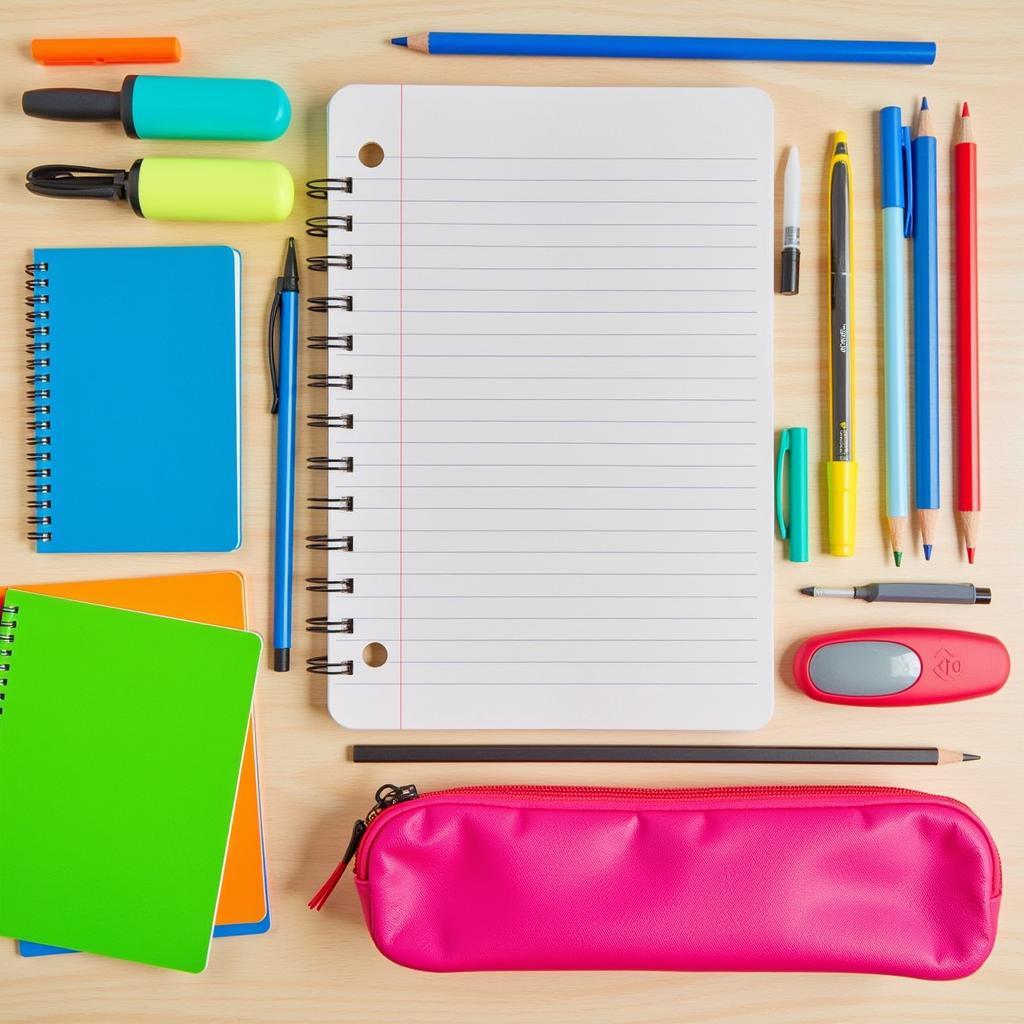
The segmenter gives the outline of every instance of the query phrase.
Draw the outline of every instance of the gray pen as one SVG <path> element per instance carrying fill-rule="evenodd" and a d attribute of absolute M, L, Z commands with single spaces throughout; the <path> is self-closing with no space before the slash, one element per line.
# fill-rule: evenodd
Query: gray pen
<path fill-rule="evenodd" d="M 813 597 L 831 597 L 860 599 L 869 602 L 879 601 L 904 603 L 975 604 L 990 605 L 992 598 L 991 588 L 977 587 L 969 583 L 915 583 L 893 582 L 843 588 L 831 587 L 807 587 L 801 589 L 801 593 Z"/>

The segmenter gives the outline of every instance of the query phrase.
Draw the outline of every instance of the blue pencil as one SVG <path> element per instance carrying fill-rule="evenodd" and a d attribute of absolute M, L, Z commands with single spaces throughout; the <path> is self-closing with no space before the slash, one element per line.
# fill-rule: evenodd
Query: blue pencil
<path fill-rule="evenodd" d="M 746 60 L 861 63 L 934 64 L 937 44 L 932 42 L 791 39 L 767 38 L 691 37 L 492 33 L 445 33 L 431 32 L 393 38 L 392 44 L 429 54 L 459 54 L 480 55 L 665 59 Z"/>
<path fill-rule="evenodd" d="M 928 101 L 924 97 L 918 119 L 916 135 L 912 143 L 914 223 L 913 228 L 913 337 L 916 506 L 925 557 L 929 560 L 933 551 L 934 533 L 940 504 L 939 429 L 937 208 L 936 141 L 932 127 Z"/>

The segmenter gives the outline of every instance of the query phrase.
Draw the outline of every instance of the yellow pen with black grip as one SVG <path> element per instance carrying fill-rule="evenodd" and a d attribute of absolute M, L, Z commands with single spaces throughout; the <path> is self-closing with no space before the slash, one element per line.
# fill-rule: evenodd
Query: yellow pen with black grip
<path fill-rule="evenodd" d="M 857 465 L 855 458 L 855 386 L 854 295 L 852 181 L 847 138 L 845 132 L 836 132 L 833 137 L 828 184 L 828 257 L 830 296 L 828 325 L 830 454 L 826 467 L 828 503 L 829 550 L 832 555 L 848 558 L 855 552 Z"/>

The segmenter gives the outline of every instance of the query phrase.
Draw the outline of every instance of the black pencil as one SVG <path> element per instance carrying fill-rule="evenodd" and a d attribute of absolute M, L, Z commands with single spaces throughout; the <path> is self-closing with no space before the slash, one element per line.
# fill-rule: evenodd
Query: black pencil
<path fill-rule="evenodd" d="M 810 764 L 936 765 L 981 759 L 978 755 L 936 748 L 764 746 L 666 745 L 471 745 L 359 744 L 352 747 L 352 761 L 360 763 L 516 762 L 580 762 Z"/>

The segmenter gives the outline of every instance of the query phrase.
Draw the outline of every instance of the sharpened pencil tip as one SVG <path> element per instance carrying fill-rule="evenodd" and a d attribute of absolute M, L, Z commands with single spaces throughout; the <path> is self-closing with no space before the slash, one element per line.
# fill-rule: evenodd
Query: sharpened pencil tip
<path fill-rule="evenodd" d="M 967 547 L 966 551 L 969 564 L 973 565 L 975 561 L 975 548 L 971 547 Z"/>
<path fill-rule="evenodd" d="M 814 587 L 809 587 L 801 588 L 800 593 L 807 596 L 814 596 Z"/>
<path fill-rule="evenodd" d="M 894 551 L 893 554 L 895 565 L 897 568 L 901 567 L 903 552 L 901 551 Z"/>
<path fill-rule="evenodd" d="M 921 110 L 926 110 L 930 109 L 927 97 L 922 97 Z"/>
<path fill-rule="evenodd" d="M 407 37 L 394 37 L 390 40 L 392 45 L 407 47 L 408 45 Z"/>
<path fill-rule="evenodd" d="M 933 545 L 929 544 L 923 544 L 924 555 L 926 560 L 930 560 L 932 555 Z"/>
<path fill-rule="evenodd" d="M 969 753 L 962 753 L 962 761 L 972 761 L 981 759 L 980 755 L 977 755 Z"/>
<path fill-rule="evenodd" d="M 969 117 L 970 115 L 969 106 L 967 102 L 965 101 L 962 106 L 961 117 Z"/>

